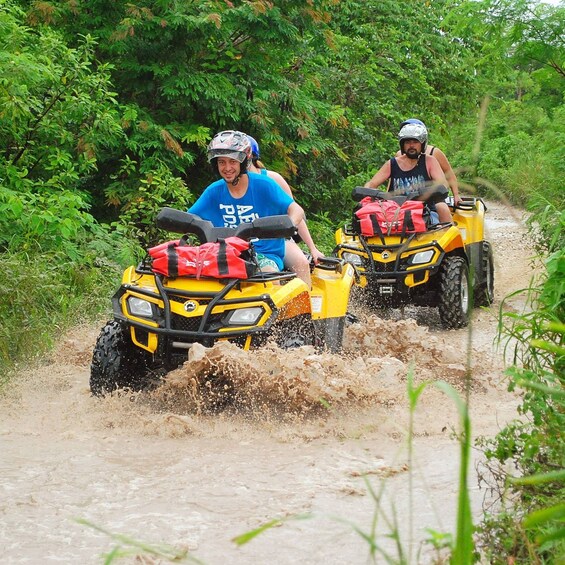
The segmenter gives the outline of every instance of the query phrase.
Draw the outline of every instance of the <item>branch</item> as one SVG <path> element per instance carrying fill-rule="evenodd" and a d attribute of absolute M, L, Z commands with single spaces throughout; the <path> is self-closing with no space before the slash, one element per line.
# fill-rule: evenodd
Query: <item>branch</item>
<path fill-rule="evenodd" d="M 11 164 L 15 165 L 19 160 L 28 147 L 31 140 L 40 123 L 58 101 L 60 101 L 64 94 L 71 86 L 78 77 L 78 72 L 76 72 L 74 76 L 69 81 L 67 87 L 58 92 L 52 99 L 51 101 L 37 117 L 34 124 L 30 126 L 26 135 L 25 142 L 13 159 Z"/>
<path fill-rule="evenodd" d="M 558 74 L 565 78 L 565 69 L 560 65 L 552 60 L 551 60 L 547 63 L 546 63 L 549 67 L 553 68 Z"/>

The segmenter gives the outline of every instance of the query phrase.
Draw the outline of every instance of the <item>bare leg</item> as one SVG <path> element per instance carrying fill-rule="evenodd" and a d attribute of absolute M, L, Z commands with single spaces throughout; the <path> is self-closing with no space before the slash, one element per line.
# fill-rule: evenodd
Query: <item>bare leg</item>
<path fill-rule="evenodd" d="M 444 202 L 436 203 L 436 210 L 439 216 L 439 220 L 441 223 L 446 222 L 451 222 L 453 221 L 452 217 L 451 212 L 448 205 Z"/>
<path fill-rule="evenodd" d="M 294 271 L 311 289 L 311 281 L 310 266 L 308 261 L 302 250 L 300 248 L 295 241 L 290 239 L 285 241 L 285 251 L 284 264 L 286 268 Z"/>

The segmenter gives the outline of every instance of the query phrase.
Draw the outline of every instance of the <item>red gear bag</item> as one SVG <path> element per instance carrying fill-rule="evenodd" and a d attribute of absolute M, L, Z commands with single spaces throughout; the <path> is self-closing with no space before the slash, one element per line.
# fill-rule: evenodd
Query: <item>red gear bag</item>
<path fill-rule="evenodd" d="M 183 245 L 181 240 L 170 241 L 151 248 L 147 250 L 152 258 L 152 267 L 153 272 L 169 277 L 186 276 L 198 278 L 207 277 L 220 279 L 225 278 L 232 278 L 245 279 L 253 275 L 258 265 L 252 260 L 249 242 L 237 237 L 229 237 L 215 242 L 205 243 L 199 246 L 193 246 Z"/>
<path fill-rule="evenodd" d="M 374 200 L 369 196 L 360 201 L 361 208 L 354 213 L 359 220 L 361 235 L 368 237 L 377 235 L 381 236 L 423 232 L 428 231 L 424 215 L 424 203 L 420 201 L 408 200 L 401 205 L 393 200 Z"/>

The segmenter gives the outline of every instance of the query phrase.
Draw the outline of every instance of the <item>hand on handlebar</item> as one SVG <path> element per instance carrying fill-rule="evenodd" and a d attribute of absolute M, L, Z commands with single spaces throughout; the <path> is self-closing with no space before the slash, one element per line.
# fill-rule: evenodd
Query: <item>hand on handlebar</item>
<path fill-rule="evenodd" d="M 320 259 L 324 257 L 324 254 L 320 252 L 317 248 L 314 248 L 311 252 L 311 260 L 314 265 L 318 263 Z"/>

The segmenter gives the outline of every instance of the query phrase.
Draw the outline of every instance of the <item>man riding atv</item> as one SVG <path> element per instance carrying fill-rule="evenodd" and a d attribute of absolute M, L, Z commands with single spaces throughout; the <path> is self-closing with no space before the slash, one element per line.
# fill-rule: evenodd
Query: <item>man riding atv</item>
<path fill-rule="evenodd" d="M 297 226 L 304 221 L 304 210 L 269 177 L 248 171 L 248 164 L 251 160 L 251 145 L 247 135 L 238 131 L 228 130 L 217 133 L 208 146 L 207 157 L 213 168 L 221 178 L 207 187 L 203 193 L 188 211 L 210 221 L 217 227 L 235 227 L 240 224 L 262 217 L 275 215 L 288 214 L 293 222 Z M 282 270 L 284 264 L 285 244 L 283 239 L 257 241 L 255 246 L 261 270 L 267 272 Z M 306 264 L 306 268 L 296 273 L 311 287 L 310 271 Z"/>
<path fill-rule="evenodd" d="M 189 353 L 195 344 L 210 348 L 220 341 L 229 341 L 248 351 L 274 341 L 281 348 L 310 346 L 338 353 L 342 346 L 349 296 L 355 275 L 354 268 L 342 259 L 322 257 L 308 268 L 307 276 L 283 270 L 285 239 L 296 234 L 296 225 L 304 219 L 304 211 L 269 177 L 247 172 L 246 162 L 250 154 L 249 140 L 242 132 L 228 131 L 216 135 L 208 147 L 208 158 L 223 178 L 211 184 L 188 212 L 163 207 L 156 220 L 158 228 L 183 235 L 180 239 L 166 242 L 150 249 L 147 256 L 137 265 L 126 268 L 120 286 L 112 298 L 114 316 L 102 329 L 95 346 L 91 365 L 90 388 L 94 395 L 102 396 L 119 389 L 144 390 L 157 385 L 166 374 L 190 359 Z"/>
<path fill-rule="evenodd" d="M 358 278 L 356 293 L 366 304 L 381 308 L 395 308 L 409 304 L 418 306 L 437 307 L 442 325 L 446 328 L 462 328 L 468 324 L 472 306 L 489 305 L 493 299 L 494 264 L 491 246 L 484 238 L 484 215 L 487 207 L 480 198 L 448 198 L 447 181 L 437 160 L 424 152 L 427 144 L 427 130 L 422 124 L 404 124 L 398 135 L 402 156 L 388 160 L 365 186 L 353 188 L 352 196 L 359 204 L 354 211 L 352 221 L 336 232 L 336 245 L 334 255 L 356 266 Z M 376 189 L 388 179 L 387 192 Z"/>
<path fill-rule="evenodd" d="M 406 195 L 412 192 L 422 191 L 433 182 L 447 186 L 448 184 L 439 162 L 432 156 L 425 153 L 428 140 L 427 128 L 421 124 L 404 124 L 398 134 L 401 156 L 392 158 L 386 162 L 364 187 L 377 188 L 389 179 L 388 190 L 400 195 Z M 444 202 L 437 202 L 428 206 L 431 212 L 432 221 L 444 223 L 453 221 L 449 206 Z"/>

